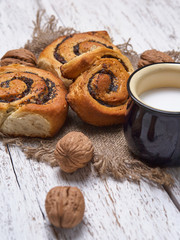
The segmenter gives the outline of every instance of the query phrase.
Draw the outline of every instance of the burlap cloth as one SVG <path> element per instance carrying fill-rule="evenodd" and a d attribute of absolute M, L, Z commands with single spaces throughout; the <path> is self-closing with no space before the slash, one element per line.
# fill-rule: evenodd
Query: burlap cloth
<path fill-rule="evenodd" d="M 28 158 L 47 163 L 54 167 L 58 165 L 53 154 L 57 141 L 66 134 L 71 131 L 81 131 L 92 140 L 95 150 L 94 158 L 93 158 L 91 166 L 100 176 L 110 176 L 120 181 L 122 181 L 126 179 L 132 181 L 137 182 L 141 179 L 150 183 L 155 183 L 156 187 L 158 185 L 171 186 L 173 183 L 173 178 L 166 170 L 168 169 L 152 168 L 135 158 L 128 149 L 128 147 L 124 137 L 123 129 L 122 125 L 107 127 L 106 128 L 100 127 L 95 127 L 87 124 L 80 120 L 76 114 L 70 109 L 69 110 L 67 120 L 57 136 L 52 139 L 45 139 L 13 138 L 3 138 L 4 144 L 15 144 L 21 147 L 26 154 Z M 32 35 L 32 39 L 25 44 L 25 48 L 33 52 L 37 57 L 42 50 L 55 39 L 60 36 L 76 32 L 73 28 L 57 27 L 58 23 L 54 16 L 47 18 L 44 11 L 38 11 L 36 20 L 34 23 L 34 30 Z M 139 59 L 139 56 L 133 49 L 129 39 L 126 43 L 118 45 L 119 49 L 130 59 L 135 69 L 137 68 L 137 63 Z M 180 52 L 171 51 L 167 53 L 176 61 L 180 61 Z"/>

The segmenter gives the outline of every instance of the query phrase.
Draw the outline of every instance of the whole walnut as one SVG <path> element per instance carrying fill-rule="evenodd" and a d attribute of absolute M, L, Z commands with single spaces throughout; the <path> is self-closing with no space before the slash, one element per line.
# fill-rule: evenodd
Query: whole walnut
<path fill-rule="evenodd" d="M 90 139 L 82 133 L 80 132 L 76 132 L 72 131 L 74 132 L 70 132 L 57 142 L 55 152 L 54 150 L 54 155 L 59 164 L 60 167 L 64 172 L 71 173 L 75 171 L 80 168 L 82 168 L 92 159 L 94 151 L 94 148 L 92 143 Z"/>
<path fill-rule="evenodd" d="M 82 193 L 77 187 L 65 186 L 64 187 L 60 186 L 59 187 L 55 187 L 50 190 L 46 196 L 45 205 L 46 210 L 49 220 L 54 226 L 62 228 L 70 228 L 74 227 L 79 224 L 82 220 L 84 213 L 85 209 L 85 205 L 84 198 Z"/>
<path fill-rule="evenodd" d="M 138 63 L 138 68 L 154 63 L 165 62 L 174 62 L 174 61 L 170 56 L 163 52 L 155 50 L 156 49 L 151 49 L 153 50 L 147 50 L 142 53 L 140 57 L 140 59 Z"/>
<path fill-rule="evenodd" d="M 36 58 L 32 52 L 26 49 L 20 48 L 21 49 L 16 49 L 8 51 L 1 59 L 0 64 L 2 66 L 6 66 L 12 64 L 22 64 L 26 66 L 36 67 L 37 62 Z"/>

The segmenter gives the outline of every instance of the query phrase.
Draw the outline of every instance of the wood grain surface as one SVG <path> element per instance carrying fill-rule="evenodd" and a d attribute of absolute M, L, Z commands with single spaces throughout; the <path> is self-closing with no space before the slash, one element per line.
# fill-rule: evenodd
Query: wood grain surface
<path fill-rule="evenodd" d="M 142 180 L 139 185 L 128 181 L 120 182 L 110 178 L 104 179 L 99 178 L 93 170 L 88 166 L 72 174 L 64 174 L 58 167 L 54 168 L 42 163 L 27 159 L 18 147 L 5 147 L 0 142 L 0 192 L 0 240 L 17 239 L 40 240 L 51 239 L 84 240 L 95 239 L 100 240 L 139 239 L 155 239 L 180 240 L 180 215 L 179 211 L 180 199 L 180 168 L 167 170 L 174 176 L 175 182 L 173 189 L 153 186 Z M 72 27 L 79 31 L 107 30 L 113 39 L 115 44 L 123 43 L 129 39 L 135 51 L 139 53 L 152 48 L 163 51 L 170 50 L 180 50 L 180 0 L 134 0 L 130 1 L 124 0 L 99 1 L 69 0 L 64 1 L 50 0 L 15 0 L 0 0 L 0 57 L 8 50 L 21 47 L 31 38 L 33 27 L 33 22 L 36 18 L 36 14 L 39 9 L 46 9 L 46 17 L 53 14 L 58 20 L 59 26 Z M 84 194 L 86 206 L 83 222 L 73 229 L 57 229 L 50 224 L 45 211 L 44 203 L 47 192 L 53 187 L 69 185 L 79 187 Z"/>

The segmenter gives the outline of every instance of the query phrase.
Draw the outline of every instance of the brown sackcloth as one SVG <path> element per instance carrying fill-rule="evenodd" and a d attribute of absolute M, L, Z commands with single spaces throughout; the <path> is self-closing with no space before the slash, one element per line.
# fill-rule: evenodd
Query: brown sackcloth
<path fill-rule="evenodd" d="M 111 176 L 120 181 L 127 179 L 136 182 L 142 179 L 147 181 L 150 183 L 157 183 L 155 184 L 170 186 L 173 182 L 171 175 L 166 172 L 166 169 L 156 168 L 152 168 L 135 158 L 129 151 L 124 136 L 122 126 L 113 126 L 104 128 L 100 127 L 95 127 L 87 124 L 80 120 L 76 114 L 70 109 L 69 110 L 67 120 L 57 136 L 52 139 L 43 140 L 26 138 L 3 138 L 5 144 L 16 144 L 23 149 L 28 157 L 38 161 L 45 162 L 54 166 L 58 166 L 53 154 L 57 141 L 66 134 L 71 131 L 81 131 L 91 139 L 95 148 L 94 158 L 92 162 L 92 165 L 100 175 Z M 73 28 L 57 27 L 58 22 L 53 15 L 44 21 L 45 11 L 38 11 L 36 20 L 34 23 L 34 29 L 32 39 L 26 43 L 25 48 L 33 52 L 37 57 L 42 50 L 55 39 L 60 36 L 76 32 Z M 118 46 L 123 53 L 130 59 L 135 69 L 137 68 L 137 63 L 139 59 L 139 56 L 133 49 L 129 39 L 127 43 L 122 44 Z M 180 61 L 180 53 L 178 52 L 172 51 L 167 53 L 176 61 Z"/>

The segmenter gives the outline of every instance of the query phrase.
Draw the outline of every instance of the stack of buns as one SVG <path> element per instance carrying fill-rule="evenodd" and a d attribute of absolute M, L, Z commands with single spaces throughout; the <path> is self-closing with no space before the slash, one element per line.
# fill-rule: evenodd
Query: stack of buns
<path fill-rule="evenodd" d="M 97 32 L 93 32 L 79 33 L 68 36 L 60 37 L 44 49 L 40 55 L 38 61 L 39 67 L 51 71 L 61 78 L 65 85 L 69 87 L 67 96 L 67 100 L 72 109 L 76 112 L 81 119 L 87 123 L 97 126 L 105 126 L 122 123 L 124 122 L 127 107 L 130 101 L 126 86 L 129 76 L 133 71 L 132 65 L 127 57 L 123 55 L 119 49 L 112 43 L 107 31 L 99 31 Z"/>
<path fill-rule="evenodd" d="M 14 55 L 12 65 L 0 67 L 0 132 L 13 136 L 48 137 L 54 136 L 64 124 L 67 114 L 69 104 L 82 120 L 90 124 L 97 126 L 105 126 L 122 123 L 124 120 L 127 106 L 130 100 L 127 93 L 126 85 L 129 75 L 133 72 L 133 68 L 128 58 L 124 56 L 121 52 L 111 41 L 110 37 L 106 31 L 78 33 L 67 36 L 62 36 L 50 44 L 41 52 L 37 62 L 38 69 L 36 66 L 31 67 L 27 66 L 27 59 L 23 57 L 24 64 L 21 58 L 22 54 L 18 55 L 18 62 L 14 65 Z"/>

